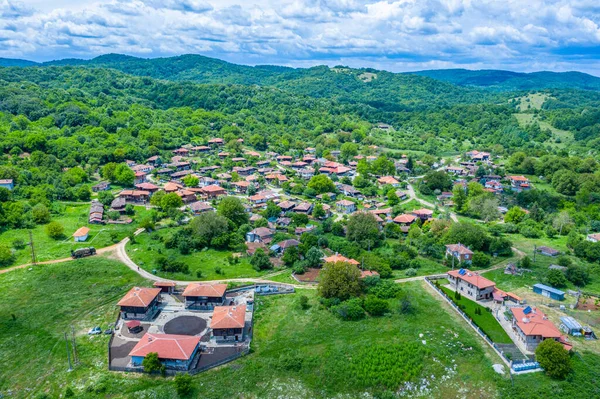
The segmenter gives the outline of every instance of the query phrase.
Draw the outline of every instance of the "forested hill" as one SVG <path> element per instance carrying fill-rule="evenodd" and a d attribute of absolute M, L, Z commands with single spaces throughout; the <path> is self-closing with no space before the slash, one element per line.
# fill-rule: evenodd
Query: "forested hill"
<path fill-rule="evenodd" d="M 564 72 L 560 73 L 547 71 L 528 73 L 522 73 L 500 70 L 477 70 L 455 69 L 446 69 L 442 70 L 428 70 L 409 73 L 415 75 L 424 76 L 462 86 L 478 87 L 503 91 L 511 91 L 551 89 L 569 89 L 592 90 L 600 90 L 600 78 L 588 74 L 577 72 Z"/>
<path fill-rule="evenodd" d="M 424 109 L 485 102 L 500 102 L 498 95 L 476 88 L 467 88 L 421 76 L 400 74 L 367 69 L 354 69 L 342 67 L 332 68 L 321 66 L 303 69 L 297 69 L 273 66 L 261 66 L 253 67 L 233 64 L 221 60 L 195 55 L 186 55 L 168 58 L 144 59 L 115 54 L 111 54 L 88 60 L 67 59 L 37 65 L 44 67 L 70 66 L 102 68 L 112 68 L 131 75 L 151 77 L 156 79 L 207 84 L 233 84 L 249 86 L 254 85 L 277 88 L 295 95 L 332 99 L 340 102 L 373 108 L 387 112 L 410 111 Z"/>

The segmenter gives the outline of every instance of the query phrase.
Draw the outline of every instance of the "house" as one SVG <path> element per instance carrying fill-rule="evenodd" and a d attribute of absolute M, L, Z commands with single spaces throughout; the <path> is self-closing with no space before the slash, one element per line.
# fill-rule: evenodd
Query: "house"
<path fill-rule="evenodd" d="M 235 192 L 240 193 L 246 193 L 251 183 L 250 183 L 246 181 L 237 181 L 239 182 L 234 182 L 231 184 L 234 188 Z"/>
<path fill-rule="evenodd" d="M 277 253 L 283 253 L 289 248 L 293 247 L 297 247 L 301 244 L 298 240 L 294 239 L 287 239 L 271 246 L 270 249 L 271 250 Z"/>
<path fill-rule="evenodd" d="M 449 166 L 445 168 L 447 173 L 461 176 L 467 174 L 466 170 L 460 167 Z"/>
<path fill-rule="evenodd" d="M 270 243 L 275 233 L 274 230 L 264 227 L 260 227 L 251 231 L 246 234 L 246 242 L 258 242 L 266 244 Z"/>
<path fill-rule="evenodd" d="M 142 190 L 123 190 L 119 195 L 120 198 L 124 198 L 127 202 L 141 203 L 145 203 L 149 200 L 150 192 Z"/>
<path fill-rule="evenodd" d="M 215 210 L 210 203 L 206 202 L 197 201 L 192 203 L 189 206 L 190 210 L 196 215 L 198 215 L 202 213 Z"/>
<path fill-rule="evenodd" d="M 363 194 L 352 186 L 345 184 L 337 184 L 337 187 L 344 195 L 356 198 L 361 198 Z"/>
<path fill-rule="evenodd" d="M 548 298 L 555 300 L 561 301 L 565 299 L 564 297 L 565 293 L 562 291 L 552 287 L 542 284 L 537 284 L 533 285 L 533 292 L 541 295 Z"/>
<path fill-rule="evenodd" d="M 307 180 L 311 179 L 314 175 L 314 169 L 310 168 L 302 168 L 297 171 L 298 175 L 303 179 Z"/>
<path fill-rule="evenodd" d="M 212 310 L 215 306 L 219 306 L 223 304 L 225 300 L 225 293 L 227 288 L 227 284 L 190 283 L 185 289 L 182 295 L 185 300 L 185 306 L 187 309 L 206 310 Z"/>
<path fill-rule="evenodd" d="M 110 211 L 115 211 L 121 213 L 125 213 L 126 203 L 126 201 L 124 197 L 116 197 L 111 203 Z"/>
<path fill-rule="evenodd" d="M 380 275 L 378 272 L 369 270 L 361 270 L 361 274 L 360 279 L 363 279 L 369 277 L 379 277 Z"/>
<path fill-rule="evenodd" d="M 145 357 L 150 353 L 157 353 L 159 360 L 167 369 L 183 371 L 189 370 L 195 357 L 199 350 L 199 345 L 201 337 L 197 336 L 184 335 L 164 334 L 146 333 L 129 353 L 131 360 L 131 365 L 135 367 L 141 366 Z"/>
<path fill-rule="evenodd" d="M 292 219 L 287 217 L 279 217 L 275 222 L 276 226 L 279 227 L 286 228 L 292 223 Z"/>
<path fill-rule="evenodd" d="M 224 144 L 224 139 L 220 138 L 212 138 L 214 139 L 210 139 L 208 142 L 209 145 L 214 146 L 214 145 L 219 146 Z"/>
<path fill-rule="evenodd" d="M 158 154 L 147 159 L 146 162 L 151 165 L 155 167 L 162 164 L 162 160 L 160 156 Z"/>
<path fill-rule="evenodd" d="M 89 233 L 90 229 L 88 227 L 82 226 L 84 227 L 81 227 L 73 233 L 74 241 L 77 242 L 83 242 L 87 240 L 88 238 Z"/>
<path fill-rule="evenodd" d="M 408 194 L 402 191 L 397 190 L 395 193 L 401 201 L 408 198 Z"/>
<path fill-rule="evenodd" d="M 511 190 L 514 191 L 519 192 L 528 190 L 531 188 L 530 184 L 529 179 L 523 176 L 508 176 L 508 180 L 510 181 L 511 186 Z"/>
<path fill-rule="evenodd" d="M 451 256 L 455 258 L 460 262 L 471 263 L 472 257 L 474 253 L 461 243 L 457 243 L 459 244 L 454 244 L 446 245 L 446 257 Z"/>
<path fill-rule="evenodd" d="M 14 183 L 13 179 L 0 179 L 0 188 L 5 188 L 9 190 L 13 190 L 14 188 Z"/>
<path fill-rule="evenodd" d="M 195 146 L 191 148 L 190 149 L 190 150 L 192 153 L 197 155 L 198 154 L 209 152 L 212 149 L 208 146 Z"/>
<path fill-rule="evenodd" d="M 185 148 L 178 148 L 180 149 L 173 150 L 173 152 L 175 155 L 182 156 L 187 156 L 190 152 L 191 151 Z"/>
<path fill-rule="evenodd" d="M 483 277 L 478 274 L 467 269 L 460 269 L 458 270 L 452 270 L 447 273 L 448 277 L 448 280 L 455 291 L 476 301 L 481 300 L 491 300 L 493 297 L 493 293 L 495 289 L 495 284 L 494 282 Z"/>
<path fill-rule="evenodd" d="M 240 341 L 244 340 L 244 334 L 246 310 L 246 305 L 237 305 L 235 306 L 216 306 L 214 309 L 210 325 L 213 338 L 217 341 Z"/>
<path fill-rule="evenodd" d="M 328 257 L 323 258 L 324 262 L 325 263 L 335 263 L 340 262 L 349 263 L 357 266 L 361 264 L 357 261 L 346 257 L 337 253 L 336 254 Z"/>
<path fill-rule="evenodd" d="M 400 214 L 393 219 L 393 222 L 400 225 L 401 227 L 402 232 L 407 233 L 411 224 L 412 224 L 417 220 L 416 216 L 409 214 Z"/>
<path fill-rule="evenodd" d="M 302 202 L 293 208 L 293 212 L 299 213 L 310 214 L 313 208 L 313 204 L 308 202 Z"/>
<path fill-rule="evenodd" d="M 92 191 L 95 192 L 105 191 L 110 189 L 110 183 L 106 182 L 101 182 L 93 186 L 92 187 Z M 0 185 L 1 187 L 1 183 Z"/>
<path fill-rule="evenodd" d="M 248 196 L 248 200 L 254 204 L 255 206 L 263 204 L 263 205 L 267 203 L 268 200 L 266 196 L 262 194 L 256 194 L 249 197 Z"/>
<path fill-rule="evenodd" d="M 327 204 L 321 204 L 324 214 L 320 219 L 325 219 L 331 216 L 332 212 L 331 211 L 331 206 Z"/>
<path fill-rule="evenodd" d="M 554 264 L 552 264 L 547 268 L 550 270 L 558 270 L 562 272 L 565 272 L 567 269 L 567 267 Z"/>
<path fill-rule="evenodd" d="M 595 234 L 591 234 L 587 235 L 586 240 L 592 242 L 597 243 L 595 242 L 600 242 L 600 233 L 593 233 Z"/>
<path fill-rule="evenodd" d="M 431 218 L 434 212 L 430 210 L 425 208 L 420 208 L 422 209 L 412 210 L 411 214 L 419 218 L 423 221 L 425 221 Z"/>
<path fill-rule="evenodd" d="M 160 300 L 161 288 L 151 288 L 133 287 L 117 304 L 120 308 L 121 317 L 124 319 L 143 319 L 147 320 L 152 318 L 157 311 Z"/>
<path fill-rule="evenodd" d="M 152 194 L 159 190 L 161 188 L 151 183 L 146 182 L 139 184 L 135 185 L 135 188 L 142 191 L 147 191 L 151 194 Z"/>
<path fill-rule="evenodd" d="M 217 198 L 217 197 L 226 195 L 226 190 L 223 188 L 217 185 L 212 184 L 214 185 L 209 185 L 201 188 L 201 193 L 207 198 Z"/>
<path fill-rule="evenodd" d="M 560 329 L 566 333 L 570 335 L 577 336 L 582 336 L 583 326 L 572 317 L 567 316 L 560 317 L 561 322 Z"/>
<path fill-rule="evenodd" d="M 193 202 L 197 201 L 196 195 L 193 191 L 185 189 L 183 189 L 176 192 L 176 194 L 182 199 L 183 203 L 187 204 Z"/>
<path fill-rule="evenodd" d="M 337 196 L 335 193 L 327 192 L 329 193 L 320 194 L 315 197 L 320 200 L 335 201 L 337 197 Z"/>
<path fill-rule="evenodd" d="M 291 201 L 287 200 L 286 201 L 282 201 L 277 204 L 281 209 L 283 213 L 285 213 L 291 211 L 296 205 L 297 204 Z"/>
<path fill-rule="evenodd" d="M 546 246 L 539 246 L 541 247 L 537 247 L 536 251 L 542 254 L 542 255 L 554 257 L 560 255 L 560 251 L 557 250 Z"/>
<path fill-rule="evenodd" d="M 392 176 L 383 176 L 378 179 L 379 184 L 383 185 L 388 184 L 393 186 L 394 187 L 399 187 L 400 183 L 398 180 L 397 180 Z"/>
<path fill-rule="evenodd" d="M 184 178 L 189 175 L 193 174 L 193 171 L 191 170 L 182 170 L 180 171 L 174 172 L 169 175 L 173 180 L 177 180 L 178 181 Z"/>
<path fill-rule="evenodd" d="M 104 206 L 99 201 L 95 200 L 91 201 L 91 205 L 88 219 L 88 223 L 93 224 L 100 224 L 104 223 L 103 220 Z"/>
<path fill-rule="evenodd" d="M 266 253 L 268 252 L 267 248 L 265 244 L 261 242 L 246 242 L 245 244 L 247 249 L 246 252 L 249 256 L 253 256 L 256 251 L 256 250 L 261 249 Z"/>
<path fill-rule="evenodd" d="M 139 184 L 145 182 L 147 178 L 147 173 L 145 172 L 137 171 L 136 173 L 135 171 L 134 184 Z"/>
<path fill-rule="evenodd" d="M 336 203 L 336 207 L 338 211 L 346 214 L 350 214 L 355 212 L 357 210 L 356 205 L 354 202 L 347 200 L 341 200 L 337 202 Z"/>
<path fill-rule="evenodd" d="M 175 290 L 176 284 L 175 282 L 167 281 L 156 281 L 153 283 L 153 287 L 161 289 L 161 293 L 172 294 L 173 294 Z"/>
<path fill-rule="evenodd" d="M 522 341 L 527 350 L 533 352 L 541 342 L 547 339 L 553 339 L 563 344 L 566 350 L 570 350 L 572 346 L 567 344 L 560 331 L 546 316 L 541 310 L 528 306 L 524 308 L 518 307 L 514 307 L 510 309 L 513 315 L 512 326 L 519 340 Z"/>

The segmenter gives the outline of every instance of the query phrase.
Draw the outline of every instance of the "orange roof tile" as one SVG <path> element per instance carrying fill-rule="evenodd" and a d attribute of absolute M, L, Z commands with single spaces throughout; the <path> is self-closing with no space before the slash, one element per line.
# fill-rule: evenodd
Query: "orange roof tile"
<path fill-rule="evenodd" d="M 156 334 L 146 333 L 131 351 L 128 355 L 135 356 L 144 357 L 150 353 L 157 353 L 160 360 L 161 359 L 188 360 L 192 356 L 200 341 L 200 337 L 196 336 L 165 334 Z"/>
<path fill-rule="evenodd" d="M 527 314 L 523 313 L 525 308 L 512 308 L 511 310 L 515 318 L 517 324 L 524 334 L 529 336 L 538 335 L 544 338 L 561 338 L 561 333 L 558 329 L 545 315 L 542 311 L 534 309 L 531 313 Z"/>
<path fill-rule="evenodd" d="M 459 270 L 454 270 L 448 271 L 448 275 L 458 278 L 466 282 L 471 284 L 480 289 L 496 286 L 494 282 L 483 277 L 476 273 L 472 272 L 467 269 L 460 269 L 465 271 L 466 273 L 462 275 L 459 274 Z"/>
<path fill-rule="evenodd" d="M 187 286 L 182 295 L 185 297 L 187 296 L 210 297 L 221 297 L 224 295 L 227 288 L 227 284 L 208 284 L 196 283 L 192 283 Z"/>
<path fill-rule="evenodd" d="M 213 329 L 243 328 L 245 324 L 246 305 L 239 305 L 235 306 L 215 306 L 210 326 Z"/>
<path fill-rule="evenodd" d="M 151 304 L 154 299 L 160 294 L 161 290 L 160 288 L 154 288 L 134 287 L 116 304 L 119 306 L 142 307 L 146 307 Z"/>

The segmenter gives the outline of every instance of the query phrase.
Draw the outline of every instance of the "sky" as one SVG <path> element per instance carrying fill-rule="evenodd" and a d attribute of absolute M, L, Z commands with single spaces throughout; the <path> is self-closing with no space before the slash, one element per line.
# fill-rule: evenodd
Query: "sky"
<path fill-rule="evenodd" d="M 587 72 L 600 77 L 600 0 L 409 0 L 387 1 L 345 0 L 266 0 L 254 1 L 228 0 L 0 0 L 0 57 L 44 61 L 66 58 L 89 58 L 108 53 L 119 53 L 148 58 L 194 53 L 247 65 L 270 64 L 303 67 L 323 64 L 383 69 L 395 72 L 448 68 L 499 69 L 528 72 L 542 70 Z"/>

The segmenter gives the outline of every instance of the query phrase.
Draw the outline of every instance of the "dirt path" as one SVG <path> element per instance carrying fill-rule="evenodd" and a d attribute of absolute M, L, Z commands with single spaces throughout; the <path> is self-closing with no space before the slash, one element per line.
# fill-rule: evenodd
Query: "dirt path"
<path fill-rule="evenodd" d="M 427 207 L 435 209 L 436 205 L 432 203 L 417 197 L 414 189 L 411 184 L 407 184 L 407 192 L 408 196 L 410 197 L 399 204 L 405 204 L 413 200 L 415 200 Z M 454 222 L 458 222 L 458 218 L 454 212 L 450 212 L 450 217 Z"/>

